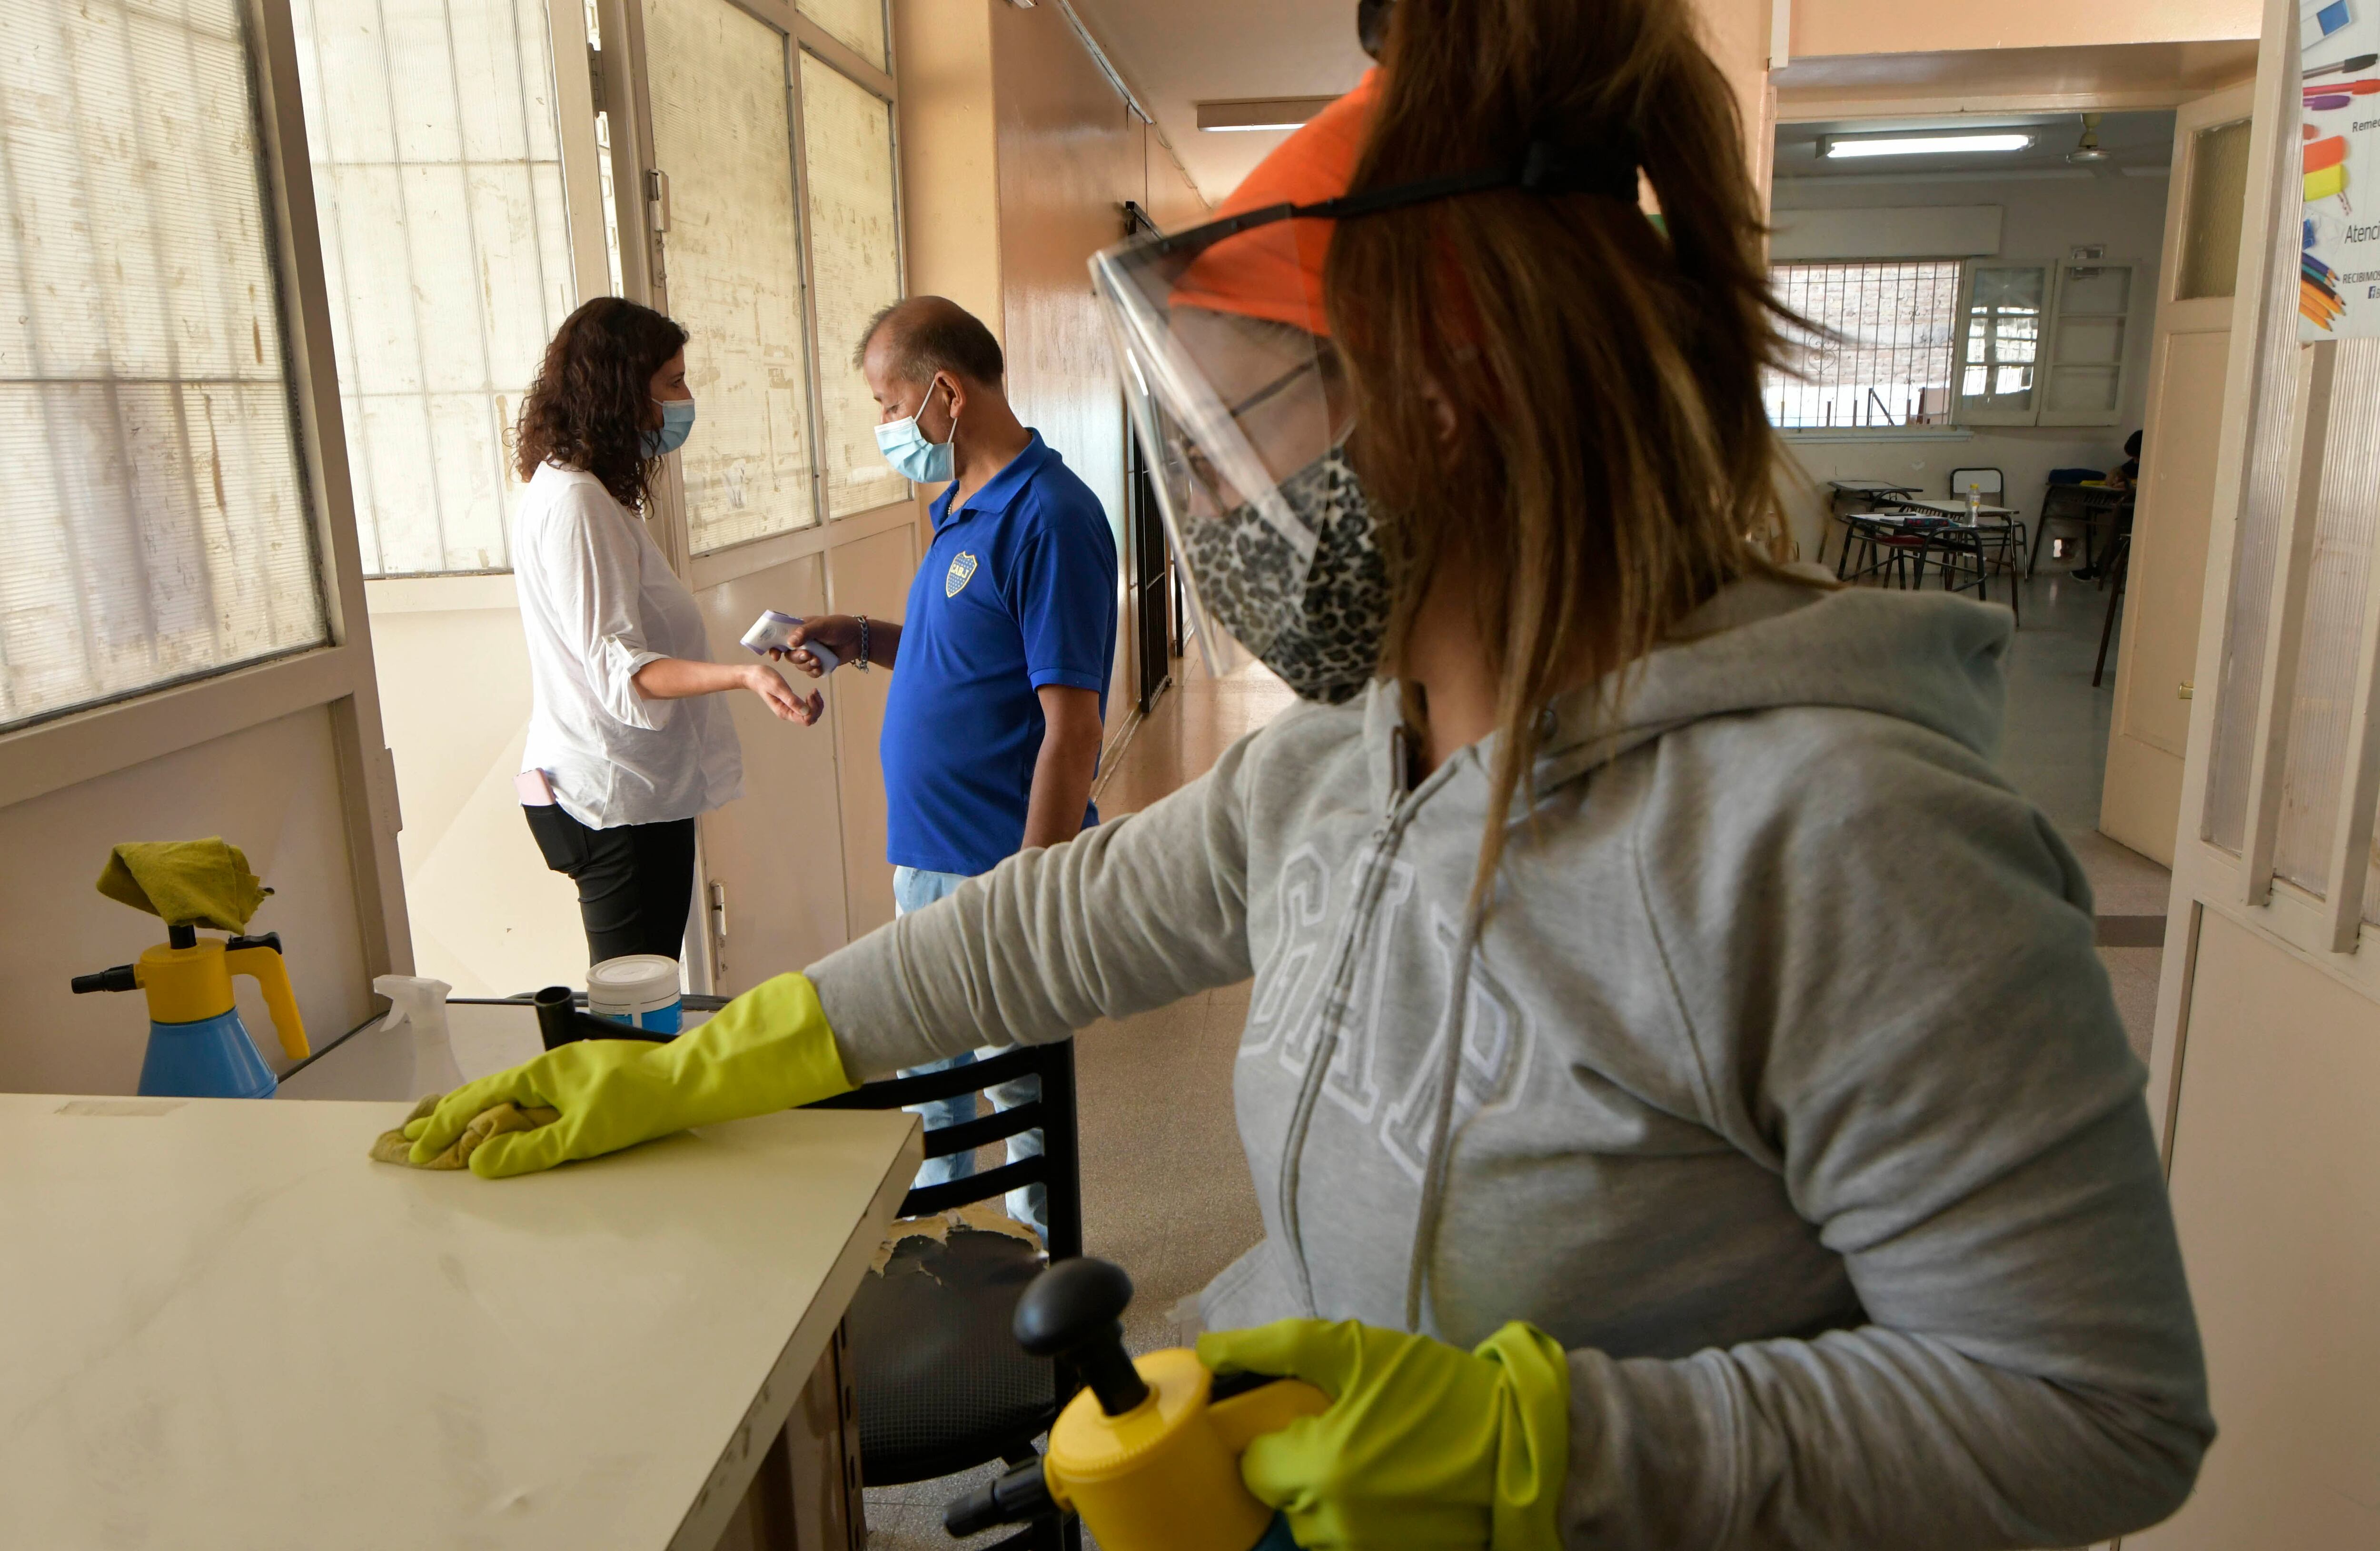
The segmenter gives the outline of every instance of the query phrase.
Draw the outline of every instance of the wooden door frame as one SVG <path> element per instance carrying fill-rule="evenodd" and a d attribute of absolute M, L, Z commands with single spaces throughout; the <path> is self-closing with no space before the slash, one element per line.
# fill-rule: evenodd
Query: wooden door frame
<path fill-rule="evenodd" d="M 2362 623 L 2359 673 L 2325 898 L 2272 877 L 2271 844 L 2298 664 L 2296 652 L 2320 486 L 2305 478 L 2310 463 L 2318 467 L 2324 427 L 2308 401 L 2326 394 L 2336 343 L 2297 346 L 2294 460 L 2281 511 L 2242 851 L 2236 854 L 2206 838 L 2206 795 L 2218 705 L 2214 695 L 2193 699 L 2167 941 L 2153 1035 L 2149 1095 L 2154 1123 L 2169 1169 L 2200 927 L 2209 909 L 2225 915 L 2304 964 L 2380 1001 L 2380 955 L 2357 951 L 2375 935 L 2361 919 L 2362 884 L 2375 798 L 2380 798 L 2380 720 L 2373 704 L 2380 656 L 2380 565 L 2368 575 Z M 2295 79 L 2285 51 L 2267 49 L 2259 64 L 2231 354 L 2194 683 L 2218 685 L 2246 497 L 2247 466 L 2255 415 L 2254 386 L 2277 197 L 2293 170 L 2295 140 L 2281 141 Z M 2289 37 L 2295 19 L 2290 0 L 2265 0 L 2264 36 Z"/>
<path fill-rule="evenodd" d="M 2239 118 L 2253 119 L 2257 101 L 2253 82 L 2213 91 L 2176 108 L 2173 164 L 2157 272 L 2158 288 L 2150 317 L 2149 382 L 2142 425 L 2152 433 L 2167 412 L 2165 355 L 2174 338 L 2183 334 L 2221 333 L 2235 344 L 2240 323 L 2238 303 L 2251 276 L 2243 267 L 2229 296 L 2177 299 L 2185 232 L 2189 219 L 2188 158 L 2181 149 L 2198 130 Z M 2126 739 L 2168 759 L 2187 759 L 2189 733 L 2185 728 L 2182 749 L 2170 748 L 2130 730 L 2130 709 L 2139 669 L 2134 616 L 2150 589 L 2128 588 L 2123 598 L 2105 767 L 2115 768 L 2119 740 Z M 2135 498 L 2138 508 L 2153 516 L 2145 528 L 2136 522 L 2129 567 L 2135 579 L 2143 574 L 2142 553 L 2154 555 L 2163 535 L 2153 515 L 2160 509 L 2159 464 L 2155 455 L 2143 459 Z M 2207 516 L 2208 548 L 2204 561 L 2212 574 L 2216 512 L 2224 509 L 2220 467 Z M 2257 197 L 2252 188 L 2242 199 L 2243 248 L 2249 227 L 2248 208 Z M 2100 829 L 2108 834 L 2107 795 L 2103 789 Z M 2235 381 L 2227 353 L 2226 393 Z M 2132 840 L 2146 841 L 2142 830 L 2130 830 Z M 2188 811 L 2185 800 L 2176 812 Z"/>

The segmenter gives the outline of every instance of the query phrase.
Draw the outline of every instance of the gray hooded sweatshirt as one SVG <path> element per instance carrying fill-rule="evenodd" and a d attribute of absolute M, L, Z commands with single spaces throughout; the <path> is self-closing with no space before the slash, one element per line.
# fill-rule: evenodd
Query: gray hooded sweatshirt
<path fill-rule="evenodd" d="M 2156 1521 L 2181 1503 L 2212 1434 L 2199 1344 L 2134 1060 L 2096 955 L 2087 881 L 2052 826 L 1995 770 L 2010 616 L 1951 596 L 1834 591 L 1766 578 L 1725 590 L 1633 673 L 1619 705 L 1587 691 L 1557 703 L 1483 923 L 1469 912 L 1493 747 L 1475 745 L 1411 786 L 1397 693 L 1382 685 L 1348 708 L 1299 707 L 1231 748 L 1208 775 L 1142 813 L 1009 861 L 953 896 L 829 957 L 809 971 L 855 1078 L 996 1043 L 1047 1040 L 1254 975 L 1234 1098 L 1268 1235 L 1202 1295 L 1210 1328 L 1303 1315 L 1421 1330 L 1467 1347 L 1517 1318 L 1554 1335 L 1571 1353 L 1572 1436 L 1562 1521 L 1569 1545 L 1625 1550 L 2074 1546 Z"/>

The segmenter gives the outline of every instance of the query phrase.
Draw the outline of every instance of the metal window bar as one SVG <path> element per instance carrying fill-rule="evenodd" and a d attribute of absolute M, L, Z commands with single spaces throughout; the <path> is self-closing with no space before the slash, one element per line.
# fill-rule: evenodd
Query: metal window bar
<path fill-rule="evenodd" d="M 1959 330 L 1961 267 L 1957 261 L 1890 261 L 1865 262 L 1779 263 L 1770 268 L 1771 288 L 1786 309 L 1815 328 L 1789 335 L 1787 370 L 1764 372 L 1763 394 L 1772 423 L 1782 429 L 1858 428 L 1948 424 L 1954 349 Z"/>

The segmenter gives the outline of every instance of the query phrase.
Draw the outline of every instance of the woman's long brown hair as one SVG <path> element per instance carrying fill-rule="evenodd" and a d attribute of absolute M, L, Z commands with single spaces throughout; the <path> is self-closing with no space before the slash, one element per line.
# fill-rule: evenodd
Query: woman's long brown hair
<path fill-rule="evenodd" d="M 1399 0 L 1390 27 L 1379 100 L 1354 191 L 1521 163 L 1530 144 L 1633 150 L 1666 220 L 1666 238 L 1633 204 L 1597 194 L 1544 195 L 1513 188 L 1450 199 L 1341 223 L 1333 235 L 1324 285 L 1333 334 L 1347 356 L 1356 391 L 1355 465 L 1377 505 L 1397 598 L 1389 635 L 1391 667 L 1409 638 L 1427 577 L 1468 574 L 1500 691 L 1498 744 L 1475 898 L 1484 900 L 1501 855 L 1512 801 L 1539 752 L 1545 708 L 1561 692 L 1597 682 L 1617 697 L 1627 670 L 1688 612 L 1732 579 L 1771 566 L 1779 551 L 1774 442 L 1759 387 L 1762 368 L 1780 362 L 1780 321 L 1763 265 L 1763 226 L 1732 91 L 1695 35 L 1685 0 Z"/>
<path fill-rule="evenodd" d="M 613 497 L 632 511 L 642 509 L 660 459 L 646 454 L 646 434 L 654 423 L 651 380 L 684 347 L 689 337 L 683 327 L 656 310 L 618 297 L 601 297 L 583 304 L 565 319 L 549 345 L 538 373 L 523 401 L 516 428 L 516 471 L 525 484 L 546 461 L 583 471 L 598 479 Z"/>

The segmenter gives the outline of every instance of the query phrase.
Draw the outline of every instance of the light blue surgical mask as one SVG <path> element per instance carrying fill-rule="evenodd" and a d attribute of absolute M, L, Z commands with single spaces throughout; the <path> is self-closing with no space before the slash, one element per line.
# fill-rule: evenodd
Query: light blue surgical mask
<path fill-rule="evenodd" d="M 954 415 L 949 440 L 938 444 L 928 439 L 919 428 L 918 416 L 941 382 L 938 377 L 919 406 L 918 415 L 877 425 L 874 431 L 880 451 L 893 469 L 910 480 L 921 483 L 939 483 L 953 479 L 954 468 L 955 418 Z"/>
<path fill-rule="evenodd" d="M 690 398 L 684 400 L 658 401 L 663 416 L 661 428 L 645 432 L 644 449 L 647 457 L 657 457 L 676 450 L 686 442 L 697 418 L 697 408 L 694 401 Z"/>

